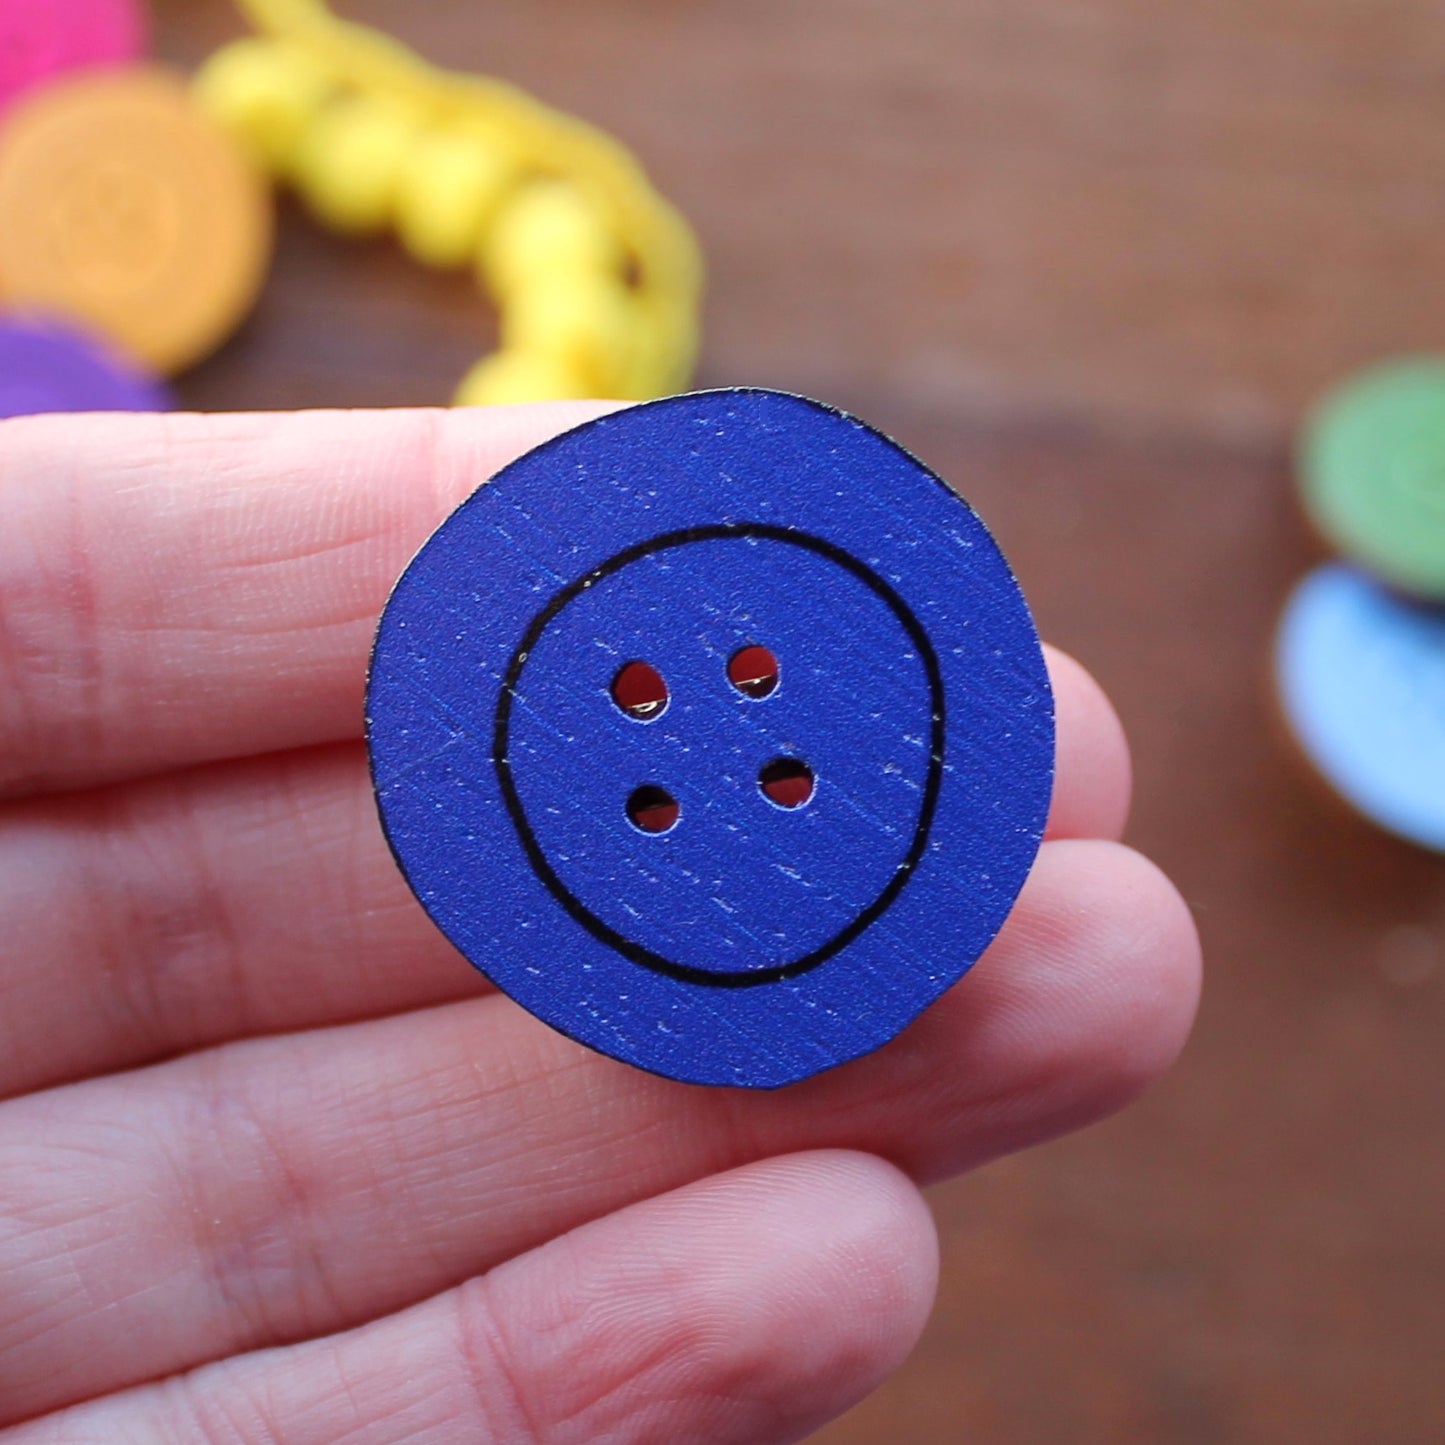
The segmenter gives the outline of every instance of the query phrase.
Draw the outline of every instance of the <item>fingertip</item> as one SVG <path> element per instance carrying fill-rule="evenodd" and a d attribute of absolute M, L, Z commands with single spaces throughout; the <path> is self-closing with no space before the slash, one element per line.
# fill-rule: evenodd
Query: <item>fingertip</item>
<path fill-rule="evenodd" d="M 1121 838 L 1127 822 L 1132 794 L 1132 765 L 1128 743 L 1121 721 L 1106 693 L 1090 672 L 1069 654 L 1046 644 L 1045 655 L 1054 692 L 1056 715 L 1056 785 L 1046 835 L 1052 838 Z"/>
<path fill-rule="evenodd" d="M 1109 917 L 1092 940 L 1097 959 L 1094 1002 L 1097 1026 L 1089 1036 L 1092 1044 L 1080 1074 L 1092 1080 L 1094 1107 L 1101 1113 L 1111 1113 L 1126 1106 L 1157 1082 L 1177 1060 L 1187 1041 L 1197 1012 L 1202 979 L 1202 954 L 1194 918 L 1179 891 L 1157 865 L 1134 849 L 1115 843 L 1082 840 L 1062 845 L 1084 888 L 1091 885 L 1114 900 Z"/>
<path fill-rule="evenodd" d="M 1000 936 L 990 970 L 980 981 L 993 992 L 1000 1049 L 1015 1051 L 1015 1067 L 1034 1080 L 1037 1093 L 1023 1106 L 1036 1112 L 1044 1138 L 1104 1117 L 1131 1103 L 1166 1072 L 1184 1048 L 1197 1011 L 1201 980 L 1201 949 L 1193 917 L 1175 886 L 1155 864 L 1133 849 L 1107 840 L 1062 840 L 1046 845 L 1009 928 Z M 1039 1093 L 1056 1096 L 1052 1104 L 1041 1101 Z"/>
<path fill-rule="evenodd" d="M 895 1157 L 919 1182 L 930 1183 L 1097 1122 L 1132 1102 L 1167 1071 L 1185 1044 L 1196 1013 L 1200 986 L 1200 948 L 1191 914 L 1172 884 L 1153 864 L 1126 846 L 1105 840 L 1058 840 L 1045 843 L 1009 921 L 969 975 L 874 1059 L 847 1066 L 869 1080 L 870 1101 L 848 1113 L 853 1136 Z M 898 1129 L 898 1098 L 907 1098 L 912 1128 Z M 822 1089 L 847 1087 L 846 1070 L 840 1070 Z"/>
<path fill-rule="evenodd" d="M 872 1382 L 858 1392 L 859 1399 L 896 1369 L 915 1345 L 929 1317 L 938 1286 L 939 1246 L 934 1216 L 918 1187 L 899 1167 L 873 1154 L 845 1149 L 828 1149 L 768 1160 L 752 1168 L 760 1185 L 808 1205 L 796 1211 L 795 1240 L 787 1241 L 786 1252 L 811 1256 L 815 1279 L 820 1294 L 857 1321 L 883 1326 L 863 1342 L 869 1357 L 861 1360 L 845 1346 L 833 1363 L 839 1384 L 865 1377 Z"/>
<path fill-rule="evenodd" d="M 554 1245 L 502 1268 L 488 1282 L 484 1307 L 492 1319 L 510 1319 L 505 1346 L 509 1378 L 521 1385 L 523 1415 L 532 1420 L 565 1419 L 581 1438 L 705 1439 L 718 1443 L 798 1440 L 864 1397 L 901 1363 L 922 1333 L 937 1289 L 937 1236 L 923 1197 L 902 1172 L 874 1156 L 843 1150 L 825 1150 L 756 1162 L 632 1207 L 567 1236 L 565 1253 Z M 537 1301 L 563 1301 L 557 1321 L 537 1312 Z"/>
<path fill-rule="evenodd" d="M 788 1422 L 777 1438 L 800 1438 L 861 1400 L 897 1369 L 916 1345 L 931 1312 L 938 1284 L 938 1238 L 932 1215 L 917 1186 L 898 1168 L 875 1155 L 838 1148 L 765 1160 L 694 1187 L 713 1192 L 716 1208 L 735 1224 L 743 1222 L 742 1260 L 724 1261 L 710 1287 L 738 1308 L 733 1359 L 717 1373 L 730 1396 L 752 1399 L 751 1418 Z M 720 1424 L 715 1439 L 773 1439 L 752 1423 L 729 1433 Z"/>

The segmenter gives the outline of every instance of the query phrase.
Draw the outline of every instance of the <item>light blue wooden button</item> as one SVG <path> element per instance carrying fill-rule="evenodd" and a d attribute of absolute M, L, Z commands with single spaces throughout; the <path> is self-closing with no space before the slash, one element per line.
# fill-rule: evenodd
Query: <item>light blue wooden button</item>
<path fill-rule="evenodd" d="M 1276 662 L 1278 689 L 1286 719 L 1307 756 L 1340 795 L 1380 827 L 1427 848 L 1445 852 L 1445 609 L 1401 598 L 1361 572 L 1341 563 L 1319 567 L 1299 585 L 1286 607 L 1277 637 Z"/>

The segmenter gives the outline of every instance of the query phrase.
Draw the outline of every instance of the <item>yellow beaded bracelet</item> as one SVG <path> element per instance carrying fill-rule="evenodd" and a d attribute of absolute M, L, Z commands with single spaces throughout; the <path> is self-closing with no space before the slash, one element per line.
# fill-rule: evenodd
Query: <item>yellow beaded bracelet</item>
<path fill-rule="evenodd" d="M 194 80 L 199 102 L 276 180 L 293 186 L 324 225 L 358 236 L 393 228 L 410 254 L 428 267 L 471 267 L 499 310 L 501 349 L 480 361 L 463 380 L 454 400 L 461 405 L 605 395 L 637 401 L 686 388 L 695 361 L 702 280 L 701 254 L 687 222 L 653 189 L 635 158 L 613 138 L 499 80 L 444 71 L 427 63 L 389 36 L 333 16 L 323 0 L 237 0 L 260 34 L 228 45 L 211 57 Z"/>

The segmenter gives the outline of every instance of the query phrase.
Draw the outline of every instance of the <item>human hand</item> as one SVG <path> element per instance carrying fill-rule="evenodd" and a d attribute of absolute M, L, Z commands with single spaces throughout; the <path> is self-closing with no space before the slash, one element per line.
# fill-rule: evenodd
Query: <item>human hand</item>
<path fill-rule="evenodd" d="M 1128 1101 L 1173 1060 L 1196 1006 L 1198 947 L 1185 907 L 1155 868 L 1117 843 L 1128 801 L 1128 756 L 1110 706 L 1075 662 L 1050 654 L 1060 733 L 1050 836 L 1008 924 L 973 973 L 881 1052 L 775 1094 L 702 1089 L 662 1081 L 581 1049 L 496 994 L 446 944 L 411 897 L 381 839 L 359 737 L 366 656 L 387 589 L 422 539 L 482 477 L 594 409 L 572 404 L 451 412 L 24 419 L 0 425 L 0 1352 L 0 1445 L 148 1442 L 771 1442 L 797 1439 L 858 1400 L 901 1362 L 922 1328 L 934 1291 L 936 1240 L 917 1187 L 1096 1119 Z"/>

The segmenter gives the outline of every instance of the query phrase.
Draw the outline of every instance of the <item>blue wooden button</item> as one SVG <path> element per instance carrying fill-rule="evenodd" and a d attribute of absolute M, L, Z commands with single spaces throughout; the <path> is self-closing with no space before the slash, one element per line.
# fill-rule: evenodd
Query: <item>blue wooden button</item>
<path fill-rule="evenodd" d="M 595 420 L 538 448 L 479 489 L 440 527 L 404 573 L 381 619 L 368 689 L 368 736 L 382 823 L 405 876 L 440 929 L 498 986 L 551 1026 L 605 1053 L 673 1079 L 771 1088 L 807 1077 L 883 1045 L 962 975 L 995 936 L 1022 886 L 1041 841 L 1053 779 L 1053 703 L 1036 631 L 1009 567 L 977 515 L 917 460 L 861 422 L 798 396 L 740 389 L 663 399 Z"/>
<path fill-rule="evenodd" d="M 1276 675 L 1282 707 L 1293 733 L 1314 765 L 1344 799 L 1381 827 L 1426 848 L 1445 852 L 1445 608 L 1400 597 L 1350 566 L 1331 564 L 1318 568 L 1299 585 L 1285 609 L 1276 642 Z"/>

